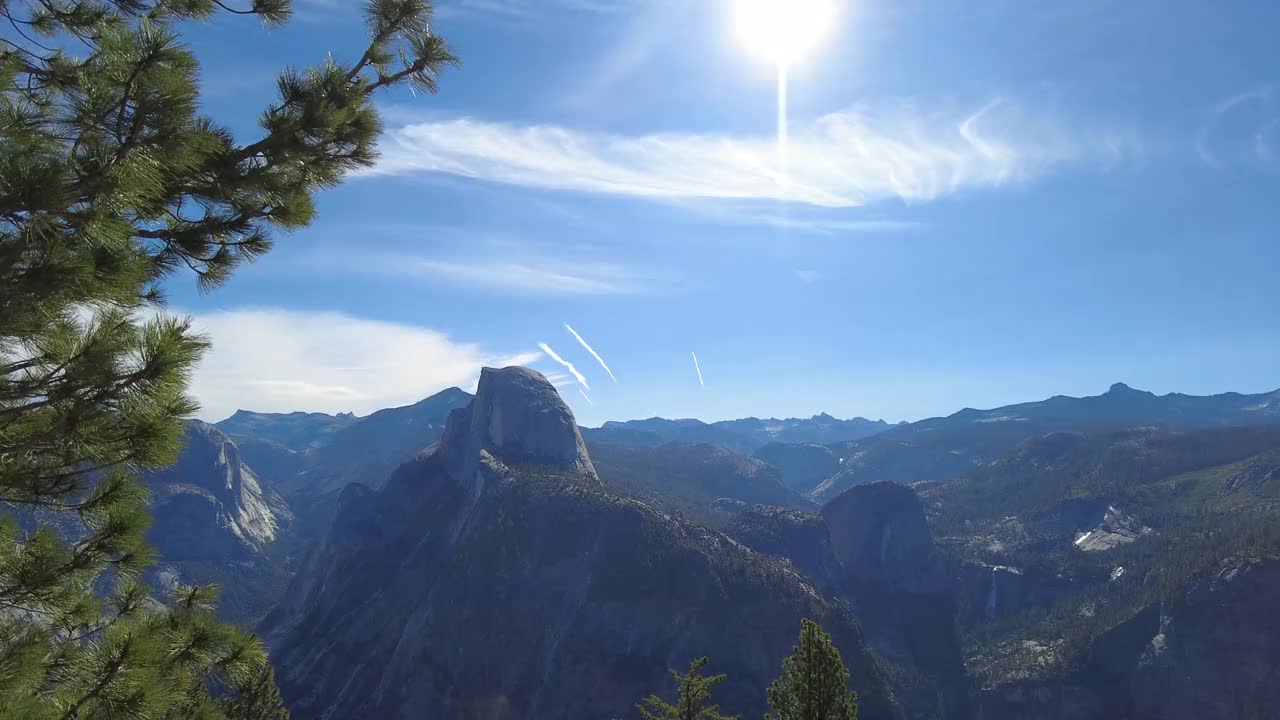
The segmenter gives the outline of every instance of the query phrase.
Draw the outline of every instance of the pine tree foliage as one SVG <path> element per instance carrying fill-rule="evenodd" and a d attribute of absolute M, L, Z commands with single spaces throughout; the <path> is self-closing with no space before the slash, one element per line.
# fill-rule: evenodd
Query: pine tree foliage
<path fill-rule="evenodd" d="M 237 696 L 224 700 L 224 710 L 227 716 L 239 720 L 288 720 L 289 715 L 283 706 L 278 689 L 275 684 L 273 668 L 268 664 L 251 682 L 241 688 Z"/>
<path fill-rule="evenodd" d="M 135 470 L 170 464 L 181 447 L 181 420 L 197 408 L 186 392 L 190 372 L 208 345 L 185 320 L 165 315 L 160 286 L 178 273 L 193 273 L 203 288 L 216 288 L 242 263 L 269 250 L 274 233 L 303 227 L 314 217 L 313 194 L 374 161 L 379 124 L 370 96 L 382 88 L 406 84 L 434 92 L 439 74 L 457 60 L 430 27 L 432 8 L 427 0 L 370 0 L 364 7 L 370 38 L 364 54 L 350 63 L 332 59 L 305 71 L 287 70 L 278 77 L 278 100 L 261 114 L 259 134 L 245 143 L 199 112 L 197 59 L 182 42 L 178 29 L 226 12 L 277 25 L 290 17 L 291 0 L 286 0 L 104 0 L 0 0 L 0 319 L 0 718 L 271 718 L 279 703 L 258 641 L 213 621 L 210 589 L 184 588 L 167 608 L 157 608 L 138 578 L 152 557 L 143 540 L 148 524 L 147 493 L 134 477 Z"/>
<path fill-rule="evenodd" d="M 793 654 L 784 660 L 782 675 L 771 684 L 767 692 L 768 701 L 775 714 L 765 716 L 769 720 L 857 720 L 856 693 L 847 690 L 849 674 L 828 634 L 814 621 L 804 618 L 799 641 Z"/>
<path fill-rule="evenodd" d="M 673 668 L 669 670 L 678 687 L 678 696 L 675 704 L 668 703 L 655 694 L 649 695 L 637 708 L 643 720 L 737 720 L 737 716 L 727 716 L 720 713 L 718 705 L 710 704 L 711 689 L 727 677 L 723 674 L 712 676 L 703 675 L 702 671 L 708 661 L 707 656 L 691 661 L 688 671 L 683 674 Z"/>

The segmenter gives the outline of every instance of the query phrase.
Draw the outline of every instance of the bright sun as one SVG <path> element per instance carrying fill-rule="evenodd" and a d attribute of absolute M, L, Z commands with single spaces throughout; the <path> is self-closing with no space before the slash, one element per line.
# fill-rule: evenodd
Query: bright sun
<path fill-rule="evenodd" d="M 732 0 L 735 27 L 739 40 L 749 51 L 782 68 L 800 61 L 820 44 L 835 19 L 836 0 Z"/>

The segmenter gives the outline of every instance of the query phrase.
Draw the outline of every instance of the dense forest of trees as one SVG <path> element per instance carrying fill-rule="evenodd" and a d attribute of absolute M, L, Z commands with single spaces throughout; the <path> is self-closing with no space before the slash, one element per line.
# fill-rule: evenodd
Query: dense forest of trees
<path fill-rule="evenodd" d="M 258 639 L 213 619 L 216 588 L 183 587 L 161 604 L 138 579 L 152 557 L 143 539 L 148 525 L 147 494 L 134 473 L 172 462 L 180 448 L 182 421 L 197 408 L 186 392 L 188 377 L 208 344 L 185 320 L 164 314 L 162 284 L 188 272 L 207 290 L 220 285 L 243 262 L 269 251 L 273 232 L 306 226 L 314 216 L 313 194 L 374 161 L 379 122 L 371 100 L 377 91 L 404 83 L 434 92 L 440 72 L 457 60 L 431 26 L 428 0 L 369 0 L 364 9 L 370 40 L 358 59 L 329 59 L 304 71 L 286 70 L 278 76 L 279 99 L 261 115 L 259 136 L 244 143 L 199 111 L 198 60 L 182 42 L 180 30 L 224 12 L 275 25 L 290 18 L 290 0 L 14 0 L 0 3 L 6 26 L 0 45 L 0 477 L 0 718 L 278 718 L 286 716 Z"/>

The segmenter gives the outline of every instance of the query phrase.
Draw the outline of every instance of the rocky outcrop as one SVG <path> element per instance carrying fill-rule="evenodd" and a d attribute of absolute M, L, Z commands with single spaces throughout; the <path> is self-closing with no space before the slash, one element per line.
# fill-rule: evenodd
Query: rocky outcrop
<path fill-rule="evenodd" d="M 275 540 L 280 524 L 288 522 L 288 510 L 274 492 L 263 487 L 256 475 L 242 461 L 237 447 L 226 435 L 208 423 L 189 421 L 186 428 L 185 447 L 177 462 L 168 468 L 144 476 L 152 491 L 155 520 L 148 537 L 164 560 L 214 560 L 241 559 L 258 553 Z"/>
<path fill-rule="evenodd" d="M 754 552 L 718 533 L 688 524 L 605 490 L 596 476 L 571 413 L 542 375 L 525 369 L 484 370 L 472 407 L 452 413 L 441 443 L 398 469 L 379 492 L 355 484 L 344 491 L 333 528 L 266 627 L 284 694 L 297 718 L 602 718 L 629 715 L 636 700 L 667 685 L 666 669 L 709 654 L 713 671 L 728 674 L 715 696 L 725 709 L 758 716 L 764 709 L 764 690 L 794 643 L 801 617 L 813 617 L 831 632 L 849 667 L 867 717 L 899 716 L 848 609 L 818 593 L 791 568 Z"/>
<path fill-rule="evenodd" d="M 1251 458 L 1222 480 L 1218 495 L 1225 496 L 1249 495 L 1263 497 L 1276 494 L 1274 490 L 1280 486 L 1280 450 L 1274 450 Z M 1273 506 L 1266 509 L 1275 509 Z"/>
<path fill-rule="evenodd" d="M 157 566 L 148 572 L 148 579 L 159 589 L 177 582 L 189 584 L 218 584 L 224 589 L 218 611 L 224 618 L 241 621 L 258 619 L 280 595 L 287 573 L 276 560 L 276 547 L 290 535 L 293 516 L 281 498 L 261 481 L 243 461 L 236 444 L 214 426 L 191 420 L 186 427 L 185 447 L 173 467 L 143 475 L 151 492 L 153 522 L 146 539 L 157 550 Z"/>
<path fill-rule="evenodd" d="M 553 471 L 584 475 L 599 481 L 572 413 L 551 384 L 537 371 L 513 366 L 500 371 L 488 368 L 482 370 L 476 396 L 468 406 L 456 409 L 451 414 L 439 447 L 452 472 L 464 477 L 488 454 L 509 465 L 536 465 Z"/>
<path fill-rule="evenodd" d="M 1144 534 L 1151 532 L 1151 528 L 1143 526 L 1134 518 L 1117 509 L 1114 505 L 1108 505 L 1101 521 L 1097 526 L 1081 533 L 1074 539 L 1074 545 L 1079 549 L 1086 552 L 1097 552 L 1109 550 L 1132 542 Z"/>
<path fill-rule="evenodd" d="M 824 445 L 808 444 L 769 443 L 755 452 L 754 457 L 779 469 L 783 483 L 788 487 L 799 492 L 806 493 L 840 471 L 842 464 L 834 451 Z"/>
<path fill-rule="evenodd" d="M 883 584 L 889 589 L 917 594 L 945 594 L 949 591 L 946 574 L 934 547 L 931 533 L 920 501 L 911 488 L 893 483 L 872 483 L 852 487 L 823 507 L 822 514 L 829 529 L 835 554 L 854 580 Z"/>

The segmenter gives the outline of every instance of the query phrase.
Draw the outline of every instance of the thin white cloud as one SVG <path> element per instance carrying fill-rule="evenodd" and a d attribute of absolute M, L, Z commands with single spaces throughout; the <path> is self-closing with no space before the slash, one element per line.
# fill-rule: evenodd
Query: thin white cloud
<path fill-rule="evenodd" d="M 548 345 L 540 342 L 537 346 L 553 360 L 566 368 L 570 374 L 572 374 L 579 384 L 588 389 L 591 388 L 583 374 L 577 370 L 575 366 L 561 357 Z"/>
<path fill-rule="evenodd" d="M 759 227 L 763 226 L 826 235 L 905 233 L 923 230 L 928 226 L 921 221 L 875 217 L 849 217 L 850 211 L 846 209 L 832 211 L 824 208 L 804 208 L 793 206 L 782 208 L 760 208 L 758 203 L 722 203 L 688 202 L 680 206 L 718 223 Z"/>
<path fill-rule="evenodd" d="M 1239 161 L 1241 153 L 1237 145 L 1238 140 L 1228 129 L 1227 119 L 1247 109 L 1266 113 L 1266 118 L 1253 134 L 1251 150 L 1256 159 L 1266 163 L 1269 159 L 1266 135 L 1274 126 L 1275 87 L 1268 85 L 1262 85 L 1219 100 L 1210 110 L 1209 118 L 1196 137 L 1196 151 L 1202 161 L 1214 167 L 1223 167 L 1234 159 Z M 1248 123 L 1247 116 L 1237 119 Z"/>
<path fill-rule="evenodd" d="M 601 367 L 603 368 L 616 385 L 617 380 L 613 373 L 604 360 L 587 342 L 583 337 L 568 324 L 564 322 L 564 326 L 574 337 L 587 352 L 592 355 Z"/>
<path fill-rule="evenodd" d="M 580 386 L 578 389 L 583 398 L 587 401 L 589 405 L 594 405 L 594 403 L 590 397 Z"/>
<path fill-rule="evenodd" d="M 421 272 L 436 275 L 461 283 L 491 288 L 534 293 L 602 295 L 613 294 L 631 294 L 640 292 L 639 286 L 632 283 L 624 270 L 617 266 L 605 264 L 566 265 L 561 267 L 515 262 L 490 262 L 431 260 L 416 261 L 411 269 Z"/>
<path fill-rule="evenodd" d="M 551 125 L 521 126 L 466 118 L 410 124 L 388 131 L 381 143 L 382 160 L 368 174 L 440 173 L 531 187 L 665 199 L 776 200 L 822 207 L 859 207 L 890 198 L 925 200 L 965 188 L 997 186 L 1034 177 L 1070 162 L 1113 162 L 1132 142 L 1115 134 L 1077 131 L 1023 112 L 1012 102 L 996 101 L 970 112 L 925 114 L 906 102 L 877 113 L 854 110 L 829 114 L 811 122 L 793 121 L 786 167 L 781 166 L 772 134 L 672 133 L 641 135 L 597 134 Z"/>
<path fill-rule="evenodd" d="M 798 269 L 794 271 L 795 276 L 801 281 L 805 283 L 813 283 L 821 276 L 817 271 L 806 269 Z"/>
<path fill-rule="evenodd" d="M 705 384 L 698 360 L 695 352 L 691 352 L 692 358 L 700 385 L 700 386 L 705 387 Z"/>
<path fill-rule="evenodd" d="M 400 253 L 369 251 L 354 253 L 343 251 L 321 250 L 311 254 L 306 261 L 313 268 L 327 272 L 368 274 L 405 277 L 431 278 L 456 284 L 513 294 L 552 295 L 606 295 L 643 294 L 649 291 L 649 279 L 619 264 L 592 260 L 566 259 L 533 255 L 527 251 L 515 258 L 496 260 L 493 253 L 467 257 L 429 258 Z"/>
<path fill-rule="evenodd" d="M 250 308 L 192 314 L 193 325 L 211 339 L 213 345 L 194 374 L 191 389 L 203 407 L 198 416 L 211 421 L 221 420 L 240 408 L 266 412 L 355 412 L 360 415 L 382 408 L 409 404 L 451 386 L 474 388 L 481 366 L 528 365 L 542 357 L 537 351 L 510 353 L 493 352 L 471 343 L 458 342 L 431 328 L 362 318 L 336 312 L 319 312 L 266 308 Z"/>

